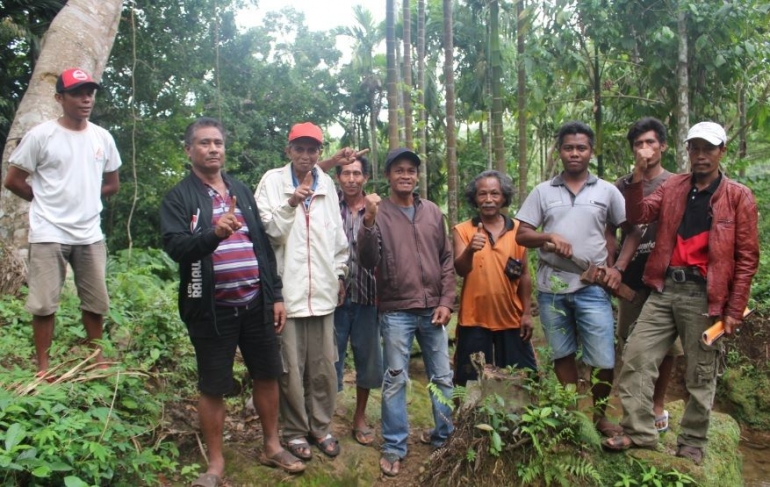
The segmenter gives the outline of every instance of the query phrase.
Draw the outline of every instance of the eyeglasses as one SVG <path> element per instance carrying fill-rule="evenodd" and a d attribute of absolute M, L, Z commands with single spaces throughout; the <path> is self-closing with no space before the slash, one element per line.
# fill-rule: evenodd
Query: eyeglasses
<path fill-rule="evenodd" d="M 321 150 L 321 146 L 302 146 L 290 145 L 291 149 L 299 154 L 303 154 L 314 155 L 318 154 Z"/>

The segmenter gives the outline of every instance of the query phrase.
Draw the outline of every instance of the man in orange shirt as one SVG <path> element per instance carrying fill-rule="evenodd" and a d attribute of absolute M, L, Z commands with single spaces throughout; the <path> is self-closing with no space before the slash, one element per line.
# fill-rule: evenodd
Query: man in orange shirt
<path fill-rule="evenodd" d="M 526 248 L 517 244 L 515 238 L 518 223 L 500 211 L 510 205 L 514 191 L 511 178 L 497 171 L 484 171 L 468 184 L 465 194 L 467 201 L 479 210 L 478 216 L 454 226 L 454 264 L 456 273 L 463 278 L 457 333 L 457 346 L 455 360 L 455 383 L 464 386 L 468 380 L 475 380 L 477 374 L 470 361 L 470 355 L 479 351 L 484 352 L 486 361 L 499 367 L 513 366 L 536 370 L 536 362 L 531 341 L 533 327 L 530 311 L 532 287 L 526 256 Z"/>

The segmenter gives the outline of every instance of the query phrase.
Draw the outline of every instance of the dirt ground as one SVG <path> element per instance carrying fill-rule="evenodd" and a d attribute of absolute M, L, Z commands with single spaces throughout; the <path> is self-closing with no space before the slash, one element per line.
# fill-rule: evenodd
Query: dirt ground
<path fill-rule="evenodd" d="M 422 430 L 432 425 L 430 402 L 425 388 L 424 369 L 421 359 L 415 358 L 410 369 L 412 384 L 409 393 L 410 437 L 408 441 L 409 456 L 402 462 L 400 474 L 394 478 L 384 477 L 379 470 L 380 422 L 380 391 L 373 391 L 367 410 L 368 423 L 375 431 L 375 442 L 370 446 L 360 446 L 352 437 L 352 419 L 355 406 L 355 388 L 353 372 L 346 371 L 344 390 L 338 396 L 332 427 L 333 433 L 340 441 L 341 454 L 333 459 L 328 458 L 313 446 L 313 457 L 303 474 L 291 476 L 274 469 L 261 466 L 257 459 L 262 450 L 262 430 L 256 412 L 245 409 L 246 394 L 228 400 L 228 414 L 225 427 L 226 474 L 221 485 L 225 487 L 242 487 L 284 485 L 307 486 L 376 486 L 403 487 L 419 485 L 419 476 L 425 469 L 424 462 L 430 458 L 430 446 L 420 443 L 419 436 Z M 196 403 L 176 404 L 169 412 L 180 451 L 180 464 L 184 466 L 196 463 L 201 466 L 200 471 L 204 471 L 206 462 L 202 453 L 202 437 L 197 436 L 198 428 Z M 196 477 L 191 474 L 184 478 L 168 479 L 167 486 L 186 486 Z"/>
<path fill-rule="evenodd" d="M 335 459 L 327 458 L 314 448 L 314 457 L 303 475 L 290 476 L 273 469 L 261 466 L 257 460 L 261 447 L 262 437 L 260 424 L 255 413 L 243 408 L 247 395 L 229 399 L 225 438 L 226 457 L 228 463 L 223 486 L 235 487 L 285 485 L 308 486 L 378 486 L 403 487 L 421 485 L 420 478 L 430 461 L 430 447 L 420 443 L 418 439 L 422 429 L 432 426 L 430 402 L 425 387 L 425 376 L 421 358 L 415 357 L 409 370 L 412 383 L 409 393 L 409 410 L 411 430 L 409 442 L 409 454 L 401 466 L 401 473 L 395 478 L 384 477 L 379 471 L 380 419 L 380 391 L 373 391 L 367 411 L 369 425 L 375 430 L 375 443 L 371 446 L 365 447 L 356 443 L 351 435 L 353 413 L 355 405 L 355 389 L 353 372 L 347 370 L 344 391 L 338 395 L 332 433 L 340 440 L 341 454 Z M 180 462 L 182 466 L 198 463 L 203 471 L 205 461 L 202 452 L 202 439 L 195 434 L 198 430 L 196 403 L 176 404 L 169 412 L 181 454 Z M 767 315 L 755 314 L 746 321 L 740 335 L 725 342 L 727 350 L 736 349 L 753 360 L 763 363 L 770 361 L 770 333 L 766 332 L 769 323 Z M 677 365 L 677 372 L 669 390 L 667 400 L 672 401 L 685 398 L 686 392 L 683 379 L 684 361 L 680 359 Z M 742 439 L 763 451 L 770 443 L 770 434 L 743 430 Z M 189 473 L 186 478 L 169 479 L 167 486 L 187 485 L 196 477 Z M 621 415 L 617 399 L 613 398 L 609 415 L 615 417 Z M 758 464 L 759 471 L 763 473 L 768 466 Z M 542 345 L 542 337 L 536 337 L 536 346 Z"/>

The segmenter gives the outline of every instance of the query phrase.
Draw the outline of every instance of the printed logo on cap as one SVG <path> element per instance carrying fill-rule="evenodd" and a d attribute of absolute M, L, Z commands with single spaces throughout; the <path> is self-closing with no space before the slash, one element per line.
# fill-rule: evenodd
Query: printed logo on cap
<path fill-rule="evenodd" d="M 71 75 L 74 79 L 82 81 L 87 80 L 89 79 L 89 75 L 83 71 L 79 69 L 75 69 L 71 74 Z"/>

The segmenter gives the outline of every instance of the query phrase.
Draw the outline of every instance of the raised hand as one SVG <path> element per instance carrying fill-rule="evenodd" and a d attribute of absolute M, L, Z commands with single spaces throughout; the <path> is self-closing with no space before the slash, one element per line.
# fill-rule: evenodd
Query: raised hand
<path fill-rule="evenodd" d="M 313 181 L 312 171 L 309 171 L 304 178 L 300 185 L 298 185 L 288 202 L 290 206 L 295 207 L 312 195 L 313 193 L 312 187 Z"/>
<path fill-rule="evenodd" d="M 652 149 L 648 147 L 644 147 L 635 151 L 634 155 L 635 157 L 635 164 L 632 179 L 633 182 L 638 182 L 642 180 L 649 164 L 650 164 L 654 153 Z"/>
<path fill-rule="evenodd" d="M 370 227 L 374 224 L 378 209 L 381 199 L 379 195 L 375 193 L 370 193 L 365 196 L 365 202 L 364 225 Z"/>
<path fill-rule="evenodd" d="M 215 234 L 222 239 L 226 239 L 241 228 L 241 225 L 238 220 L 235 211 L 237 204 L 237 197 L 233 195 L 231 198 L 231 204 L 227 212 L 220 217 L 214 229 Z"/>
<path fill-rule="evenodd" d="M 471 251 L 476 252 L 483 248 L 487 241 L 487 235 L 482 223 L 478 222 L 477 231 L 470 242 L 469 246 Z"/>
<path fill-rule="evenodd" d="M 348 147 L 338 150 L 331 158 L 334 166 L 342 166 L 350 164 L 356 161 L 360 157 L 368 153 L 369 149 L 368 148 L 358 151 L 354 149 Z"/>

